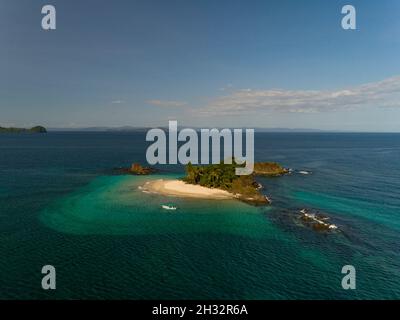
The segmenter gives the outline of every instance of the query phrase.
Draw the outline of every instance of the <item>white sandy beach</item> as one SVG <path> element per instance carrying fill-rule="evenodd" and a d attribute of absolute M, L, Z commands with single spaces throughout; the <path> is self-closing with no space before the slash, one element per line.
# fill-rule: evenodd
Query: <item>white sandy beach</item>
<path fill-rule="evenodd" d="M 228 199 L 234 198 L 234 195 L 228 192 L 223 190 L 204 187 L 197 185 L 188 184 L 180 180 L 168 180 L 158 179 L 160 180 L 151 181 L 147 182 L 141 189 L 147 191 L 164 195 L 183 197 L 197 198 L 206 199 L 215 199 L 219 200 Z"/>

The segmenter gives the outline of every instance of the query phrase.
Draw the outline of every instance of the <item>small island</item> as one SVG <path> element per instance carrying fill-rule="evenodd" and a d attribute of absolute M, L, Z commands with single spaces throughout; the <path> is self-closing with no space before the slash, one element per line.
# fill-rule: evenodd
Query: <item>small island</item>
<path fill-rule="evenodd" d="M 17 128 L 11 127 L 7 128 L 3 127 L 0 127 L 0 133 L 47 133 L 47 131 L 45 127 L 41 126 L 36 126 L 29 129 L 23 128 Z"/>
<path fill-rule="evenodd" d="M 254 173 L 255 175 L 264 176 L 271 176 L 269 177 L 281 176 L 289 173 L 291 171 L 290 170 L 283 167 L 279 164 L 275 162 L 259 162 L 254 164 Z"/>
<path fill-rule="evenodd" d="M 138 163 L 134 163 L 128 168 L 122 168 L 114 169 L 118 172 L 123 174 L 140 175 L 148 175 L 152 174 L 156 172 L 156 170 L 155 168 L 142 166 L 142 165 Z"/>
<path fill-rule="evenodd" d="M 137 163 L 133 163 L 130 169 L 130 173 L 138 175 L 148 175 L 153 173 L 157 171 L 153 168 L 149 167 L 145 167 Z"/>
<path fill-rule="evenodd" d="M 252 175 L 240 176 L 236 174 L 236 169 L 239 165 L 232 158 L 232 163 L 228 164 L 224 163 L 208 165 L 193 165 L 190 163 L 185 167 L 186 175 L 182 180 L 166 180 L 160 179 L 148 182 L 140 188 L 147 192 L 152 192 L 165 195 L 195 198 L 212 199 L 220 200 L 225 199 L 237 199 L 253 205 L 266 205 L 271 203 L 271 200 L 266 196 L 262 194 L 260 190 L 262 187 L 255 179 L 256 175 L 267 176 L 280 176 L 289 172 L 289 171 L 276 163 L 268 162 L 254 164 L 257 168 Z"/>

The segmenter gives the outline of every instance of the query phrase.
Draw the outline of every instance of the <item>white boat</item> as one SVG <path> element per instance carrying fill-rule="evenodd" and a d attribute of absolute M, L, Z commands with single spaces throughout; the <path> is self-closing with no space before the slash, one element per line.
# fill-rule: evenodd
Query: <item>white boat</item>
<path fill-rule="evenodd" d="M 303 171 L 299 171 L 300 174 L 306 175 L 310 174 L 310 172 L 302 170 Z"/>
<path fill-rule="evenodd" d="M 166 210 L 177 210 L 177 207 L 173 206 L 166 205 L 162 205 L 161 207 Z"/>

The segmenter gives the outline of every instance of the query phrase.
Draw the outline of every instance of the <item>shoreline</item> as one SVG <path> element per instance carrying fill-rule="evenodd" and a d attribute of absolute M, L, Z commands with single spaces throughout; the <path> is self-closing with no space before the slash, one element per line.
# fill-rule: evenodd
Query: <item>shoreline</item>
<path fill-rule="evenodd" d="M 205 187 L 186 183 L 180 180 L 167 180 L 160 179 L 153 181 L 149 181 L 140 187 L 138 188 L 145 192 L 149 192 L 168 196 L 172 196 L 188 198 L 206 199 L 221 200 L 225 200 L 232 199 L 236 198 L 234 194 L 224 190 Z"/>

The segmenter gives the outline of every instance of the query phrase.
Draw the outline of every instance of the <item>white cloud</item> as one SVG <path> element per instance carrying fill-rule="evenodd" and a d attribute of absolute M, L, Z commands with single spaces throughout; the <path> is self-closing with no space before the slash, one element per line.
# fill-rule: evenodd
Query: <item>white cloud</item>
<path fill-rule="evenodd" d="M 151 105 L 163 107 L 182 107 L 187 105 L 187 103 L 183 101 L 177 101 L 163 100 L 159 100 L 156 99 L 152 100 L 148 100 L 145 102 Z"/>
<path fill-rule="evenodd" d="M 227 95 L 218 97 L 211 101 L 202 111 L 203 114 L 210 115 L 239 114 L 272 110 L 273 111 L 304 113 L 315 113 L 358 108 L 371 106 L 380 107 L 400 107 L 400 76 L 386 79 L 382 81 L 370 83 L 344 89 L 336 90 L 288 90 L 280 89 L 260 90 L 244 89 L 234 91 Z"/>

